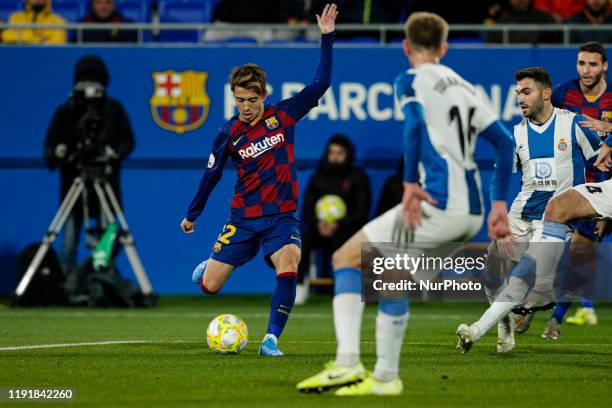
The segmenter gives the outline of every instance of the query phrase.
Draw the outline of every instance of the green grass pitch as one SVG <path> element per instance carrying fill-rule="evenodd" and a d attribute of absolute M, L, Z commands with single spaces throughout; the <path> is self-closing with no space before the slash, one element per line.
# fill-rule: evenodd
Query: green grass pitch
<path fill-rule="evenodd" d="M 110 407 L 178 407 L 189 406 L 260 407 L 383 406 L 540 407 L 612 406 L 612 304 L 598 305 L 600 324 L 594 327 L 572 327 L 564 324 L 561 340 L 555 342 L 542 340 L 539 336 L 549 313 L 538 313 L 529 332 L 518 336 L 515 352 L 502 356 L 495 352 L 496 333 L 487 334 L 466 356 L 456 349 L 454 331 L 460 322 L 474 322 L 485 308 L 485 304 L 465 303 L 413 303 L 403 349 L 400 372 L 406 390 L 401 397 L 364 397 L 340 399 L 330 393 L 302 395 L 294 389 L 297 382 L 319 371 L 325 362 L 333 358 L 335 346 L 330 297 L 317 297 L 308 305 L 295 307 L 280 344 L 286 356 L 282 358 L 265 358 L 257 356 L 257 349 L 266 327 L 269 297 L 218 297 L 195 298 L 163 298 L 157 308 L 149 310 L 27 309 L 0 308 L 0 387 L 32 388 L 71 387 L 76 391 L 76 401 L 67 406 Z M 216 314 L 235 313 L 247 322 L 250 333 L 249 344 L 242 354 L 234 356 L 215 355 L 207 348 L 204 337 L 207 324 Z M 375 361 L 374 324 L 376 306 L 367 306 L 363 322 L 362 361 L 371 370 Z M 7 350 L 7 347 L 96 342 L 141 341 L 129 344 L 98 344 L 29 349 Z M 29 405 L 39 407 L 40 403 L 18 403 L 20 407 Z"/>

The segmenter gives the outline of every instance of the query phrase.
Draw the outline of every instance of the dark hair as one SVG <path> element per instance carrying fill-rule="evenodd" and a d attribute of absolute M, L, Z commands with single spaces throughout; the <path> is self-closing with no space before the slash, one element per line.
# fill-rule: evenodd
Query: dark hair
<path fill-rule="evenodd" d="M 597 53 L 601 55 L 602 63 L 608 62 L 607 61 L 607 56 L 605 47 L 599 42 L 595 41 L 591 41 L 581 45 L 579 48 L 579 52 L 584 52 Z"/>
<path fill-rule="evenodd" d="M 449 28 L 447 23 L 443 18 L 436 14 L 427 12 L 415 12 L 410 15 L 405 24 L 404 29 L 406 38 L 413 48 L 420 48 L 433 51 L 439 51 L 441 46 L 447 39 L 448 32 Z"/>
<path fill-rule="evenodd" d="M 516 81 L 521 81 L 522 79 L 529 78 L 542 85 L 546 88 L 552 88 L 552 81 L 550 76 L 544 67 L 531 67 L 527 68 L 524 68 L 516 72 L 514 76 Z"/>
<path fill-rule="evenodd" d="M 260 96 L 266 95 L 266 75 L 264 70 L 259 66 L 252 63 L 233 68 L 230 74 L 230 78 L 229 78 L 232 92 L 238 86 L 249 90 Z"/>

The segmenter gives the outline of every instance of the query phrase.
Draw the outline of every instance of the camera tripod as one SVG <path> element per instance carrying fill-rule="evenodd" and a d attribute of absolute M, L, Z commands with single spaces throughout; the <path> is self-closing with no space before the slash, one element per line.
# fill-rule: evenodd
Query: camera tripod
<path fill-rule="evenodd" d="M 76 204 L 79 197 L 83 196 L 84 208 L 84 221 L 88 222 L 88 211 L 86 182 L 91 182 L 100 205 L 101 213 L 109 223 L 119 222 L 121 231 L 119 235 L 119 241 L 123 247 L 141 290 L 145 296 L 152 295 L 153 289 L 136 250 L 133 237 L 130 232 L 126 219 L 117 199 L 109 183 L 103 175 L 104 168 L 100 166 L 84 167 L 80 176 L 75 178 L 68 192 L 63 200 L 48 229 L 39 248 L 18 285 L 15 294 L 17 299 L 24 294 L 49 248 L 54 242 Z"/>

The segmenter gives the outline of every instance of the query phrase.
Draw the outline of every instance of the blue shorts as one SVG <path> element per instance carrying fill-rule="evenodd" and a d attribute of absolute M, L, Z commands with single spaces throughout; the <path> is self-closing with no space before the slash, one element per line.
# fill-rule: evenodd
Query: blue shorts
<path fill-rule="evenodd" d="M 296 213 L 292 212 L 254 218 L 231 218 L 223 228 L 213 247 L 210 258 L 237 267 L 246 263 L 255 257 L 261 247 L 266 263 L 274 269 L 270 256 L 287 244 L 295 244 L 301 248 L 300 223 Z"/>
<path fill-rule="evenodd" d="M 594 231 L 596 227 L 596 222 L 589 220 L 576 220 L 569 223 L 570 227 L 572 228 L 583 236 L 593 241 L 599 241 L 600 238 Z"/>

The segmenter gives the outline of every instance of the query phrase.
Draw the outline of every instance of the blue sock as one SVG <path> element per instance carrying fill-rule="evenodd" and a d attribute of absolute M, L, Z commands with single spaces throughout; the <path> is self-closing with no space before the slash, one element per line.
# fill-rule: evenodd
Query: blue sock
<path fill-rule="evenodd" d="M 344 268 L 340 268 L 334 271 L 334 295 L 345 293 L 352 293 L 361 294 L 361 272 L 359 269 L 346 267 Z"/>
<path fill-rule="evenodd" d="M 562 323 L 564 316 L 571 305 L 573 303 L 569 301 L 560 301 L 556 304 L 552 317 L 553 318 L 560 324 Z"/>
<path fill-rule="evenodd" d="M 268 334 L 273 334 L 276 338 L 280 338 L 288 319 L 289 315 L 294 304 L 296 294 L 297 274 L 293 272 L 289 273 L 284 273 L 277 276 L 277 284 L 272 297 L 269 320 L 267 331 Z"/>
<path fill-rule="evenodd" d="M 543 225 L 543 236 L 546 237 L 555 238 L 564 241 L 567 229 L 565 224 L 558 223 L 553 221 L 544 220 Z"/>
<path fill-rule="evenodd" d="M 581 306 L 584 308 L 592 308 L 594 307 L 594 303 L 592 300 L 584 298 L 581 303 Z"/>

